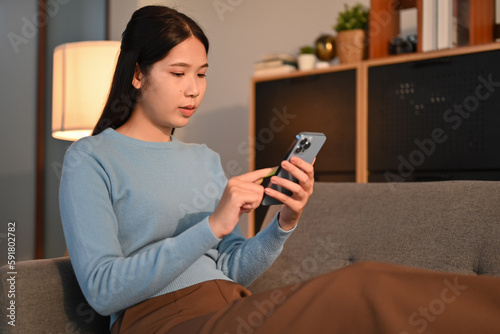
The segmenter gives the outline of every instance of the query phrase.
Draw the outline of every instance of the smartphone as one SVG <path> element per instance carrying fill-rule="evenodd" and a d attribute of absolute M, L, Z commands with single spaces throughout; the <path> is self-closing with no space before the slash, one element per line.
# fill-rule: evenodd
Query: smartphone
<path fill-rule="evenodd" d="M 309 163 L 312 163 L 326 140 L 325 134 L 313 132 L 302 132 L 297 134 L 288 151 L 283 160 L 289 161 L 294 156 L 298 157 Z M 298 180 L 289 173 L 281 168 L 281 163 L 280 166 L 276 171 L 275 175 L 292 181 L 298 183 Z M 272 197 L 265 195 L 261 204 L 265 206 L 282 204 L 282 202 Z M 271 188 L 289 196 L 291 196 L 292 192 L 283 187 L 272 184 L 268 184 Z"/>

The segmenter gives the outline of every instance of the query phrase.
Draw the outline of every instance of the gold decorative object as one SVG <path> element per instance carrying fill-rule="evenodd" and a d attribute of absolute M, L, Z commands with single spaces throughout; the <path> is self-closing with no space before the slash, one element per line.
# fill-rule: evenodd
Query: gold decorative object
<path fill-rule="evenodd" d="M 316 55 L 319 59 L 324 61 L 328 61 L 336 57 L 336 44 L 335 37 L 330 35 L 322 35 L 315 41 L 315 45 Z"/>

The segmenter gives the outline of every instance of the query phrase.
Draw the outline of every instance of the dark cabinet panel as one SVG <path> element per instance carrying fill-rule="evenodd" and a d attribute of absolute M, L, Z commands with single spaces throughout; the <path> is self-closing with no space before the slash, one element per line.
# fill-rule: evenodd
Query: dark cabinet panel
<path fill-rule="evenodd" d="M 451 179 L 492 178 L 497 180 L 500 173 L 500 61 L 500 50 L 483 52 L 379 66 L 372 66 L 368 70 L 368 169 L 371 176 L 369 181 L 393 181 L 417 181 Z M 381 174 L 389 177 L 380 178 Z"/>
<path fill-rule="evenodd" d="M 257 82 L 255 89 L 255 145 L 256 157 L 255 164 L 256 168 L 274 166 L 280 162 L 296 134 L 303 131 L 314 132 L 322 132 L 326 134 L 327 140 L 317 159 L 315 169 L 318 174 L 339 173 L 355 173 L 355 167 L 356 75 L 355 70 L 344 71 L 313 75 L 302 77 L 271 81 Z"/>

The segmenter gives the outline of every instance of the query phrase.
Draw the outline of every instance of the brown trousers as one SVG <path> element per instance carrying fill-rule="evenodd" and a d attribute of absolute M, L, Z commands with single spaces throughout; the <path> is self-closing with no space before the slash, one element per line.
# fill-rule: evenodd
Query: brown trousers
<path fill-rule="evenodd" d="M 112 329 L 112 334 L 123 333 L 215 334 L 294 333 L 391 333 L 396 334 L 465 333 L 469 334 L 500 333 L 500 278 L 496 277 L 463 275 L 425 270 L 388 264 L 366 262 L 352 265 L 306 282 L 253 295 L 240 285 L 225 281 L 209 281 L 162 296 L 153 298 L 130 308 L 118 319 Z"/>

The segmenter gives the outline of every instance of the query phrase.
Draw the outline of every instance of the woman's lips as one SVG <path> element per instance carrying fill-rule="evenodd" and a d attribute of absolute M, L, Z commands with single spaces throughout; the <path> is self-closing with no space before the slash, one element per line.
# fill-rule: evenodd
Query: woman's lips
<path fill-rule="evenodd" d="M 193 115 L 196 109 L 196 106 L 194 105 L 189 105 L 185 106 L 179 107 L 179 109 L 181 112 L 185 117 L 189 117 Z"/>

